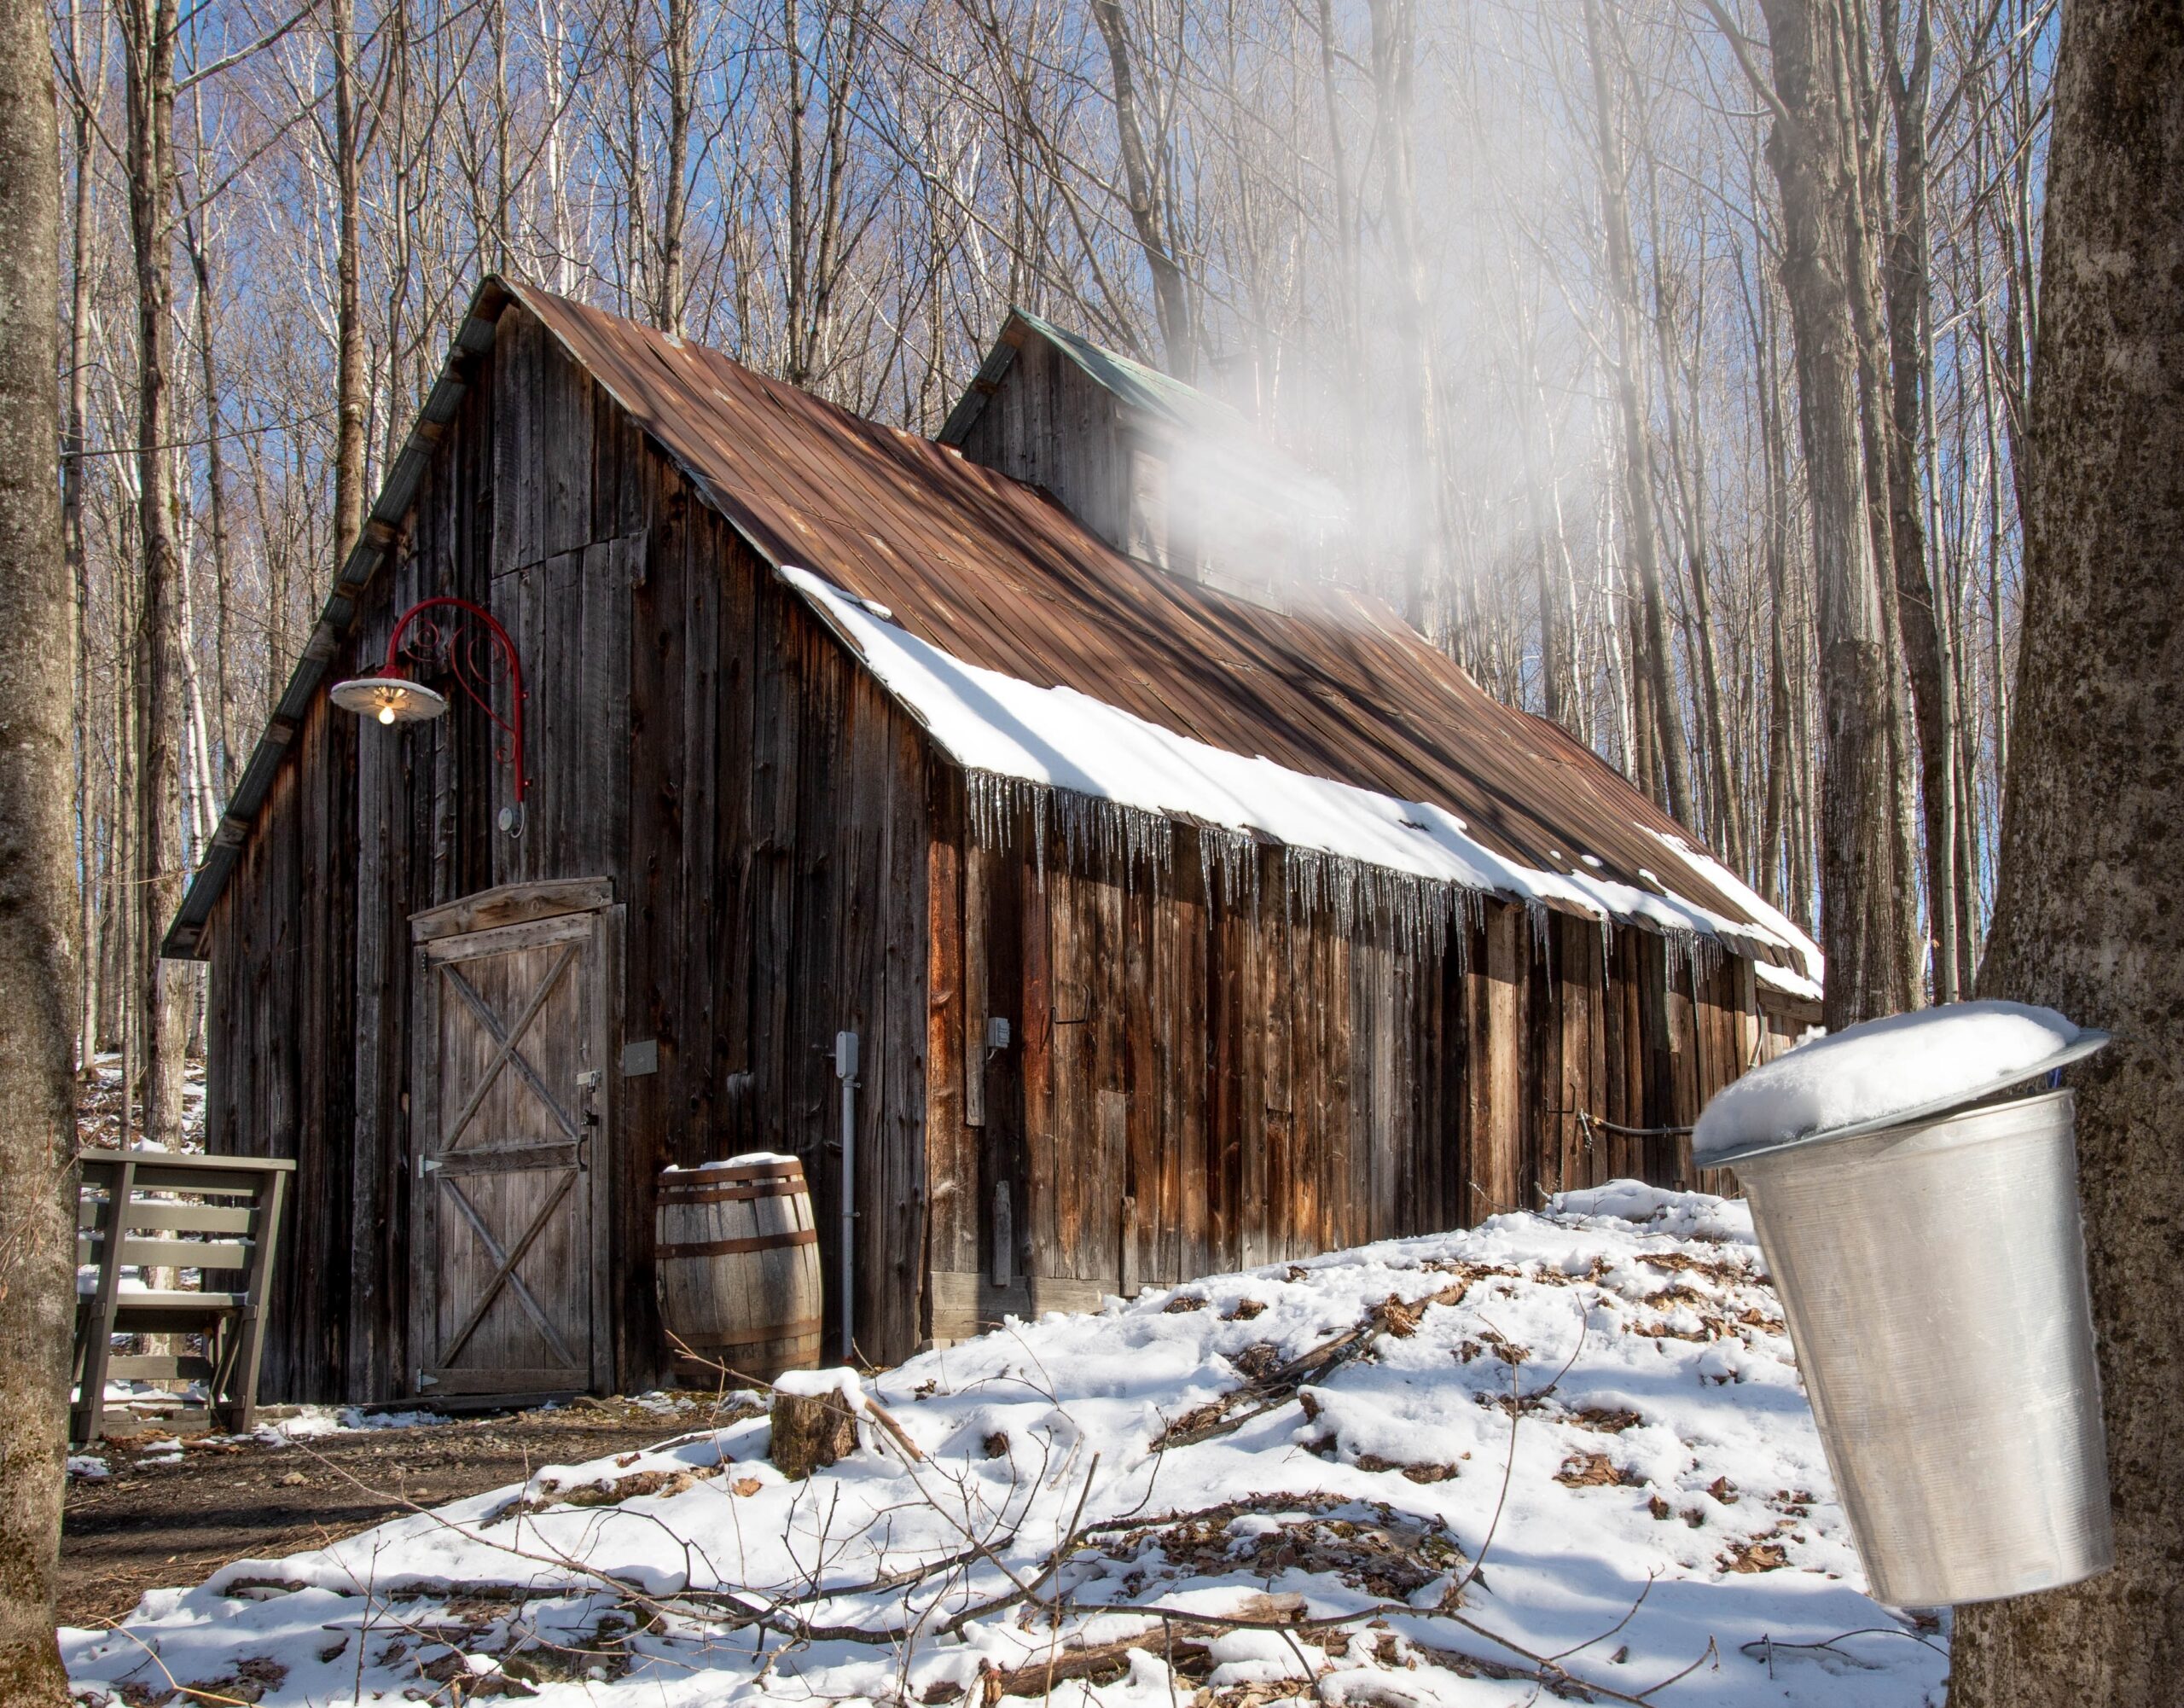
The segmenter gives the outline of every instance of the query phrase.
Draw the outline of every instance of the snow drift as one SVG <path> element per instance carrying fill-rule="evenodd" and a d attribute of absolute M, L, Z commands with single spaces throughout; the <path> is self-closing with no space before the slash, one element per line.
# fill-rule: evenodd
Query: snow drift
<path fill-rule="evenodd" d="M 1938 1700 L 1947 1664 L 1937 1630 L 1868 1601 L 1742 1205 L 1623 1182 L 1462 1233 L 1393 1242 L 1189 1284 L 1083 1316 L 1053 1316 L 921 1357 L 865 1385 L 916 1447 L 914 1456 L 868 1419 L 862 1450 L 804 1483 L 787 1483 L 769 1462 L 763 1412 L 620 1459 L 542 1469 L 526 1484 L 407 1517 L 318 1551 L 229 1566 L 200 1588 L 154 1592 L 119 1630 L 63 1634 L 83 1699 L 119 1700 L 123 1686 L 249 1679 L 268 1705 L 535 1694 L 542 1702 L 666 1705 L 866 1700 L 934 1705 L 1049 1695 L 1115 1708 L 1236 1708 L 1296 1698 L 1369 1708 L 1524 1703 L 1588 1688 L 1667 1703 L 1913 1705 Z"/>

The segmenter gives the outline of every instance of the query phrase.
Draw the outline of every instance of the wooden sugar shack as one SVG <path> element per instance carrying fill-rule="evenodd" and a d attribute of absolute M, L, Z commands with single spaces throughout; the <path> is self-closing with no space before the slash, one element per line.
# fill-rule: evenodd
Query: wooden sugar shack
<path fill-rule="evenodd" d="M 1554 726 L 1497 704 L 1380 606 L 1254 578 L 1235 541 L 1176 549 L 1162 467 L 1188 450 L 1174 383 L 1017 316 L 939 444 L 874 425 L 695 346 L 528 288 L 489 280 L 478 297 L 171 930 L 168 953 L 208 960 L 211 1148 L 295 1159 L 293 1214 L 271 1293 L 264 1392 L 297 1401 L 642 1387 L 667 1368 L 654 1293 L 654 1189 L 661 1170 L 758 1149 L 800 1157 L 812 1184 L 832 1353 L 842 1304 L 840 1034 L 857 1035 L 851 1295 L 858 1345 L 883 1362 L 996 1318 L 1390 1235 L 1448 1227 L 1612 1176 L 1688 1180 L 1686 1124 L 1707 1094 L 1812 1017 L 1805 944 L 1602 761 Z M 331 704 L 329 685 L 378 677 L 405 616 L 394 676 L 451 700 L 447 716 L 384 729 Z M 525 692 L 460 606 L 504 630 Z"/>

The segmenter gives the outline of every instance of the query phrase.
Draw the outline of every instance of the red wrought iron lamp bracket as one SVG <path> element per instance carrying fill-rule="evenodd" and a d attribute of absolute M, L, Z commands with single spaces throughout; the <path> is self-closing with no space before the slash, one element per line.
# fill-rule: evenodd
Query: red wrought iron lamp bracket
<path fill-rule="evenodd" d="M 500 814 L 500 827 L 512 835 L 520 835 L 528 782 L 524 763 L 524 688 L 517 648 L 502 625 L 481 606 L 454 595 L 437 595 L 420 601 L 401 614 L 392 630 L 380 674 L 335 683 L 329 694 L 336 705 L 386 725 L 427 720 L 448 710 L 447 697 L 410 673 L 441 669 L 507 739 L 494 758 L 512 769 L 514 802 Z M 504 718 L 494 706 L 492 694 L 496 665 L 505 671 L 509 688 L 509 713 Z M 450 624 L 436 623 L 428 613 L 443 608 L 460 614 Z"/>

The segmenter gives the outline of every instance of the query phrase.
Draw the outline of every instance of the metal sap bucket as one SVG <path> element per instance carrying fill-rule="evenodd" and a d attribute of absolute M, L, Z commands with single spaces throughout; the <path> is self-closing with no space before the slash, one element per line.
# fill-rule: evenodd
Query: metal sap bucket
<path fill-rule="evenodd" d="M 2071 1583 L 2109 1568 L 2113 1554 L 2102 1416 L 2076 1176 L 2072 1094 L 2064 1089 L 1983 1107 L 1724 1153 L 1751 1203 L 1759 1241 L 1780 1297 L 1824 1449 L 1877 1601 L 1915 1607 L 1992 1600 Z"/>

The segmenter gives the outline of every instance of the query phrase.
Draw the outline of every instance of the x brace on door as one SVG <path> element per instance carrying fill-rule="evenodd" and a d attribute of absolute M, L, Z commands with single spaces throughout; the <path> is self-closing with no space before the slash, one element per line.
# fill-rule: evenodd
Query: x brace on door
<path fill-rule="evenodd" d="M 566 946 L 531 998 L 513 1028 L 504 1031 L 493 1010 L 453 964 L 443 964 L 439 968 L 497 1046 L 496 1054 L 466 1101 L 457 1118 L 445 1129 L 441 1151 L 454 1149 L 458 1137 L 474 1116 L 503 1066 L 512 1064 L 572 1142 L 579 1136 L 578 1125 L 562 1107 L 530 1062 L 517 1048 L 556 985 L 577 957 L 580 945 L 573 943 Z"/>
<path fill-rule="evenodd" d="M 483 1219 L 453 1180 L 443 1176 L 439 1182 L 496 1264 L 495 1271 L 478 1296 L 464 1322 L 439 1356 L 441 1368 L 451 1366 L 504 1285 L 509 1287 L 566 1366 L 575 1367 L 578 1362 L 527 1286 L 515 1272 L 516 1266 L 566 1195 L 576 1176 L 572 1171 L 566 1173 L 511 1251 L 504 1253 Z"/>

